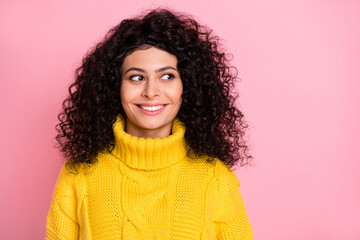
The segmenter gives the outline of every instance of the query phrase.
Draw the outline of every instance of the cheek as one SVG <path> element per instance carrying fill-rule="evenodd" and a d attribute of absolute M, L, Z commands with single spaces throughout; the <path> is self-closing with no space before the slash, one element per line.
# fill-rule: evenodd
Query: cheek
<path fill-rule="evenodd" d="M 181 104 L 182 101 L 183 87 L 182 82 L 181 85 L 179 86 L 178 93 L 178 97 Z"/>
<path fill-rule="evenodd" d="M 121 103 L 124 107 L 124 104 L 127 98 L 125 93 L 126 91 L 125 92 L 122 86 L 120 88 L 120 97 Z"/>
<path fill-rule="evenodd" d="M 120 90 L 120 96 L 121 102 L 123 106 L 127 103 L 131 102 L 135 97 L 136 95 L 136 89 L 131 88 L 130 86 L 125 83 L 121 85 Z"/>
<path fill-rule="evenodd" d="M 173 99 L 179 101 L 181 104 L 182 99 L 183 87 L 182 82 L 179 83 L 175 86 L 173 87 L 172 92 Z"/>

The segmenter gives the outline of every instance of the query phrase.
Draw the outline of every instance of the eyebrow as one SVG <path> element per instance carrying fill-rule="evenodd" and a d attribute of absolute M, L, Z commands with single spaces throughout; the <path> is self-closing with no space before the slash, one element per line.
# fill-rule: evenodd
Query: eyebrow
<path fill-rule="evenodd" d="M 127 69 L 124 74 L 128 73 L 130 71 L 147 72 L 144 69 L 135 67 L 130 67 L 132 68 Z M 177 71 L 177 69 L 173 67 L 169 66 L 164 66 L 166 67 L 163 67 L 155 71 L 156 72 L 160 72 L 165 71 L 170 69 L 173 70 Z"/>

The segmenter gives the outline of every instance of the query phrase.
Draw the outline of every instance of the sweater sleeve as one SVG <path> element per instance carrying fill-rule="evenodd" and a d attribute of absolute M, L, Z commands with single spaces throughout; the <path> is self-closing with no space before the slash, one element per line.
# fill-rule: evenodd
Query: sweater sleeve
<path fill-rule="evenodd" d="M 53 197 L 48 213 L 47 217 L 46 230 L 46 240 L 73 240 L 78 239 L 79 231 L 79 226 L 77 216 L 77 207 L 79 201 L 77 201 L 77 190 L 75 182 L 75 174 L 69 172 L 64 165 L 58 177 L 54 192 L 53 193 Z"/>
<path fill-rule="evenodd" d="M 224 240 L 253 240 L 253 235 L 251 226 L 248 218 L 240 191 L 240 184 L 237 177 L 234 172 L 228 169 L 222 162 L 220 167 L 219 165 L 217 172 L 218 178 L 218 187 L 217 216 L 216 222 L 218 222 L 217 233 L 217 239 Z"/>

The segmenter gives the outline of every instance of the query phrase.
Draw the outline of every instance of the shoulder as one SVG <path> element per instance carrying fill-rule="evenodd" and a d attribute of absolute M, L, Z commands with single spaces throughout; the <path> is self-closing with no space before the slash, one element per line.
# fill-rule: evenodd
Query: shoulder
<path fill-rule="evenodd" d="M 55 188 L 53 195 L 54 198 L 61 198 L 66 196 L 70 196 L 77 197 L 82 196 L 84 192 L 87 179 L 98 176 L 106 175 L 106 172 L 108 172 L 112 169 L 114 169 L 113 163 L 113 159 L 110 154 L 106 154 L 100 153 L 97 158 L 98 158 L 96 162 L 92 164 L 81 163 L 74 166 L 68 163 L 70 162 L 65 162 L 62 166 L 58 175 Z"/>
<path fill-rule="evenodd" d="M 224 162 L 218 160 L 214 167 L 214 177 L 213 182 L 210 193 L 210 201 L 214 201 L 215 209 L 214 217 L 216 221 L 224 223 L 229 221 L 235 218 L 236 214 L 240 211 L 242 200 L 240 192 L 240 183 L 236 175 L 232 169 L 227 166 Z"/>
<path fill-rule="evenodd" d="M 217 158 L 215 163 L 214 170 L 214 175 L 217 180 L 224 184 L 233 185 L 236 187 L 240 187 L 240 183 L 236 175 L 232 169 L 222 161 L 218 159 Z"/>
<path fill-rule="evenodd" d="M 184 166 L 185 169 L 192 169 L 196 172 L 200 174 L 200 172 L 206 172 L 211 178 L 212 179 L 216 181 L 221 181 L 222 183 L 226 183 L 234 185 L 238 187 L 239 187 L 240 184 L 236 175 L 232 169 L 225 163 L 219 159 L 217 158 L 211 160 L 213 161 L 206 161 L 210 158 L 207 156 L 203 156 L 193 159 L 191 159 L 187 158 L 187 159 Z"/>
<path fill-rule="evenodd" d="M 77 163 L 74 165 L 72 164 L 68 161 L 64 163 L 60 171 L 59 178 L 63 178 L 67 180 L 68 181 L 75 181 L 87 176 L 106 169 L 113 169 L 114 165 L 117 161 L 113 160 L 115 159 L 110 152 L 100 152 L 97 156 L 95 161 L 94 162 L 90 164 L 86 163 Z"/>
<path fill-rule="evenodd" d="M 61 198 L 65 196 L 72 196 L 77 195 L 80 189 L 82 175 L 82 171 L 80 167 L 72 168 L 66 161 L 62 166 L 58 175 L 55 189 L 53 194 L 54 198 Z"/>

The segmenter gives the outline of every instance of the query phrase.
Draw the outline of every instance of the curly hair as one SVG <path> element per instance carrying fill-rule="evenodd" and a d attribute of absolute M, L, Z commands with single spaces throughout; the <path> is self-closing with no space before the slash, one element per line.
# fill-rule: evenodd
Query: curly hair
<path fill-rule="evenodd" d="M 210 162 L 216 157 L 231 167 L 238 163 L 242 166 L 249 164 L 252 157 L 247 152 L 247 146 L 244 139 L 245 131 L 248 126 L 245 122 L 243 114 L 235 105 L 237 94 L 233 93 L 234 83 L 237 79 L 237 69 L 230 65 L 225 53 L 220 49 L 219 38 L 213 35 L 210 29 L 201 25 L 191 17 L 164 9 L 156 9 L 138 17 L 124 20 L 108 32 L 103 41 L 97 44 L 84 58 L 82 64 L 75 72 L 75 82 L 69 86 L 69 97 L 63 101 L 63 110 L 58 116 L 60 123 L 55 126 L 58 132 L 56 138 L 62 151 L 68 159 L 67 163 L 74 168 L 79 163 L 85 163 L 92 164 L 96 162 L 96 155 L 105 148 L 111 151 L 114 144 L 114 135 L 112 126 L 119 114 L 125 115 L 120 99 L 121 74 L 120 70 L 125 57 L 134 51 L 145 46 L 153 46 L 177 56 L 179 73 L 183 84 L 182 104 L 177 116 L 186 126 L 185 140 L 190 149 L 188 153 L 189 158 L 207 156 Z"/>

